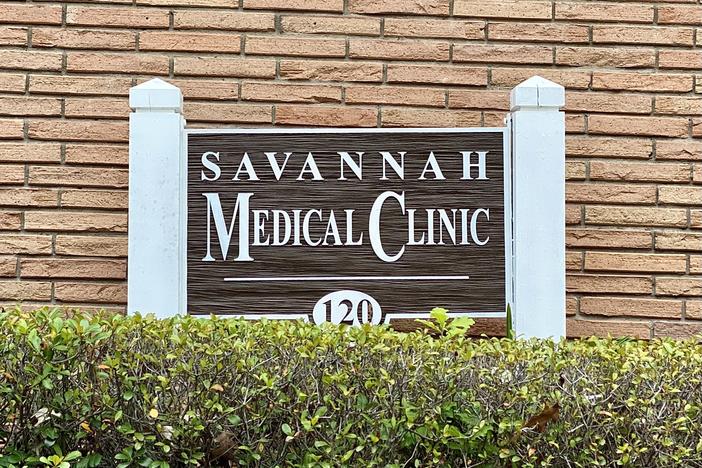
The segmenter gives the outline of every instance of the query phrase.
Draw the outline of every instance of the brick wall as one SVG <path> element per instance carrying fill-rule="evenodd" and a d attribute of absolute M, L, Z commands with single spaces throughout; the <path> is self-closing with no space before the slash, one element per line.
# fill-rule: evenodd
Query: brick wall
<path fill-rule="evenodd" d="M 0 2 L 0 301 L 7 303 L 78 305 L 123 310 L 126 298 L 128 87 L 158 75 L 181 87 L 186 97 L 185 114 L 191 126 L 304 125 L 321 126 L 499 126 L 508 106 L 508 89 L 536 73 L 567 86 L 567 246 L 569 334 L 627 334 L 639 337 L 702 333 L 702 6 L 694 0 L 665 2 L 427 0 L 86 0 L 82 2 Z"/>

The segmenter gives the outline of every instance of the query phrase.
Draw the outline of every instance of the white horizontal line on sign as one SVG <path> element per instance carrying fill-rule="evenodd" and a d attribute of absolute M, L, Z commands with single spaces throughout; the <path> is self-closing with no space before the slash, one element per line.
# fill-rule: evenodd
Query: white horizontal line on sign
<path fill-rule="evenodd" d="M 219 128 L 197 129 L 185 129 L 186 134 L 190 135 L 213 134 L 318 134 L 340 133 L 344 134 L 363 133 L 502 133 L 506 132 L 507 127 L 478 127 L 462 128 L 458 127 L 444 128 L 433 128 L 429 127 L 417 128 L 342 128 L 325 127 L 323 128 Z"/>
<path fill-rule="evenodd" d="M 225 277 L 223 281 L 230 282 L 270 282 L 283 281 L 287 282 L 296 281 L 409 281 L 462 280 L 468 280 L 470 276 L 304 276 L 300 277 L 273 277 L 241 278 Z"/>

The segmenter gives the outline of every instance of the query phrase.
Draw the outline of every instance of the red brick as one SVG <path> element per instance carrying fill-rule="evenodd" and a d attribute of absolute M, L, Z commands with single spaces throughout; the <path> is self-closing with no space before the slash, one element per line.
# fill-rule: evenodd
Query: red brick
<path fill-rule="evenodd" d="M 0 190 L 0 205 L 9 206 L 46 207 L 54 207 L 58 206 L 58 190 L 42 189 L 14 188 Z"/>
<path fill-rule="evenodd" d="M 77 256 L 104 257 L 126 257 L 128 252 L 127 238 L 123 236 L 118 237 L 112 236 L 92 236 L 66 235 L 60 234 L 56 236 L 55 245 L 55 250 L 57 255 Z"/>
<path fill-rule="evenodd" d="M 29 184 L 34 185 L 79 186 L 127 187 L 128 179 L 128 171 L 124 169 L 106 168 L 76 167 L 62 166 L 29 166 Z"/>
<path fill-rule="evenodd" d="M 344 57 L 346 48 L 345 40 L 341 39 L 318 39 L 290 37 L 254 36 L 247 36 L 245 43 L 245 54 L 258 55 L 308 56 L 311 57 Z"/>
<path fill-rule="evenodd" d="M 17 185 L 22 185 L 24 182 L 24 174 L 25 170 L 24 165 L 16 164 L 12 165 L 6 164 L 0 166 L 0 184 Z"/>
<path fill-rule="evenodd" d="M 270 124 L 272 121 L 272 106 L 268 105 L 260 105 L 233 103 L 205 103 L 187 102 L 184 107 L 184 114 L 189 121 L 212 122 L 249 123 L 263 123 Z"/>
<path fill-rule="evenodd" d="M 658 24 L 681 24 L 702 25 L 702 11 L 699 6 L 684 6 L 678 5 L 674 6 L 670 5 L 660 5 L 658 8 Z"/>
<path fill-rule="evenodd" d="M 0 254 L 14 254 L 12 255 L 22 254 L 26 255 L 51 254 L 52 248 L 52 236 L 48 235 L 35 235 L 7 233 L 2 233 L 0 236 Z"/>
<path fill-rule="evenodd" d="M 126 279 L 126 260 L 98 260 L 86 259 L 33 258 L 29 259 L 20 259 L 21 278 L 67 278 L 76 279 L 80 278 L 93 279 Z"/>
<path fill-rule="evenodd" d="M 24 93 L 26 84 L 26 77 L 24 74 L 16 73 L 0 73 L 0 92 L 15 93 Z"/>
<path fill-rule="evenodd" d="M 694 229 L 702 229 L 702 210 L 697 210 L 691 209 L 690 212 L 690 226 Z"/>
<path fill-rule="evenodd" d="M 468 127 L 479 126 L 481 121 L 481 113 L 476 111 L 437 110 L 431 109 L 405 109 L 384 107 L 382 110 L 382 117 L 381 121 L 383 127 L 442 127 L 446 128 L 459 127 Z"/>
<path fill-rule="evenodd" d="M 231 8 L 232 4 L 231 0 L 135 0 L 137 5 L 145 5 L 169 7 L 175 6 L 196 7 L 225 8 Z"/>
<path fill-rule="evenodd" d="M 690 120 L 691 124 L 691 133 L 693 138 L 702 138 L 702 118 L 699 118 L 695 117 Z"/>
<path fill-rule="evenodd" d="M 47 52 L 11 50 L 0 50 L 0 69 L 16 69 L 42 71 L 57 71 L 61 70 L 62 62 L 62 54 L 55 52 Z"/>
<path fill-rule="evenodd" d="M 56 163 L 60 162 L 61 156 L 61 148 L 59 144 L 49 143 L 0 143 L 0 162 L 41 162 L 48 163 L 52 162 Z"/>
<path fill-rule="evenodd" d="M 686 255 L 680 254 L 656 254 L 634 253 L 598 252 L 587 252 L 585 256 L 585 270 L 592 271 L 638 272 L 647 273 L 685 273 L 687 266 L 687 260 Z"/>
<path fill-rule="evenodd" d="M 694 30 L 691 28 L 661 27 L 638 26 L 596 25 L 593 28 L 593 43 L 616 44 L 638 44 L 693 46 Z"/>
<path fill-rule="evenodd" d="M 585 180 L 587 173 L 587 163 L 583 161 L 566 161 L 566 181 Z"/>
<path fill-rule="evenodd" d="M 566 314 L 569 316 L 576 315 L 578 311 L 578 298 L 573 296 L 567 296 L 566 299 Z"/>
<path fill-rule="evenodd" d="M 659 186 L 658 193 L 659 203 L 664 204 L 682 205 L 691 206 L 702 206 L 702 187 L 682 186 Z"/>
<path fill-rule="evenodd" d="M 130 73 L 165 75 L 169 73 L 169 59 L 166 55 L 146 54 L 111 53 L 85 52 L 69 52 L 67 55 L 67 70 L 77 72 L 97 72 Z"/>
<path fill-rule="evenodd" d="M 6 281 L 0 281 L 0 299 L 5 300 L 10 300 L 21 301 L 32 300 L 47 301 L 51 299 L 51 294 L 52 286 L 50 282 L 45 282 L 37 281 L 33 282 L 27 281 Z"/>
<path fill-rule="evenodd" d="M 127 301 L 127 289 L 126 284 L 102 283 L 58 282 L 55 285 L 55 297 L 57 301 L 68 302 L 87 302 L 110 303 L 123 303 Z"/>
<path fill-rule="evenodd" d="M 61 102 L 59 99 L 47 98 L 25 97 L 0 97 L 0 116 L 57 116 L 61 114 Z"/>
<path fill-rule="evenodd" d="M 602 72 L 596 71 L 593 74 L 593 80 L 592 85 L 593 89 L 616 90 L 644 91 L 649 92 L 688 92 L 693 90 L 693 80 L 692 76 L 683 74 L 664 74 L 630 73 Z"/>
<path fill-rule="evenodd" d="M 654 7 L 649 5 L 635 5 L 611 3 L 591 2 L 567 2 L 559 1 L 555 3 L 555 20 L 562 20 L 592 21 L 603 22 L 617 22 L 652 23 L 654 18 Z"/>
<path fill-rule="evenodd" d="M 5 46 L 26 46 L 28 38 L 28 32 L 27 28 L 13 27 L 0 27 L 0 45 Z"/>
<path fill-rule="evenodd" d="M 685 209 L 675 208 L 641 207 L 592 206 L 587 206 L 585 210 L 585 220 L 587 224 L 595 225 L 640 226 L 685 227 L 687 224 L 687 214 Z"/>
<path fill-rule="evenodd" d="M 68 164 L 97 164 L 124 165 L 128 165 L 128 147 L 124 146 L 95 144 L 97 145 L 87 144 L 67 144 L 65 150 L 65 162 Z"/>
<path fill-rule="evenodd" d="M 127 96 L 131 84 L 131 78 L 121 78 L 102 76 L 62 76 L 40 75 L 31 75 L 29 81 L 29 91 L 33 94 L 88 95 L 104 95 Z"/>
<path fill-rule="evenodd" d="M 505 91 L 479 90 L 461 91 L 455 91 L 451 90 L 449 93 L 449 107 L 454 108 L 489 109 L 503 110 L 507 111 L 509 107 L 509 94 Z"/>
<path fill-rule="evenodd" d="M 641 339 L 649 339 L 651 334 L 649 323 L 637 321 L 595 320 L 584 320 L 576 318 L 568 318 L 566 322 L 566 333 L 568 337 L 574 338 L 594 336 L 607 337 L 625 337 Z"/>
<path fill-rule="evenodd" d="M 17 119 L 4 119 L 0 118 L 0 139 L 24 139 L 24 121 Z"/>
<path fill-rule="evenodd" d="M 702 142 L 699 142 L 691 140 L 657 140 L 656 145 L 656 158 L 660 159 L 683 160 L 702 161 Z"/>
<path fill-rule="evenodd" d="M 689 255 L 689 274 L 702 274 L 702 254 L 698 255 Z"/>
<path fill-rule="evenodd" d="M 275 77 L 275 61 L 264 59 L 248 59 L 221 57 L 206 57 L 184 56 L 174 58 L 174 74 L 179 75 L 202 76 L 217 76 L 251 78 L 271 78 Z"/>
<path fill-rule="evenodd" d="M 374 127 L 377 123 L 377 108 L 355 107 L 319 106 L 288 105 L 278 105 L 276 108 L 275 125 L 293 125 L 347 127 Z"/>
<path fill-rule="evenodd" d="M 621 204 L 654 204 L 656 201 L 656 187 L 652 185 L 628 184 L 609 184 L 586 183 L 584 184 L 568 184 L 566 188 L 566 201 L 576 203 L 598 203 Z"/>
<path fill-rule="evenodd" d="M 482 126 L 495 128 L 498 127 L 505 127 L 505 113 L 502 111 L 483 111 L 482 114 L 483 118 L 483 122 Z"/>
<path fill-rule="evenodd" d="M 580 71 L 545 69 L 521 68 L 501 68 L 493 67 L 491 74 L 491 84 L 510 88 L 515 86 L 533 76 L 538 75 L 553 81 L 567 88 L 576 89 L 588 89 L 591 79 L 591 72 L 587 71 Z"/>
<path fill-rule="evenodd" d="M 396 60 L 417 60 L 440 61 L 447 61 L 449 57 L 449 46 L 448 42 L 405 40 L 350 39 L 349 56 L 353 58 L 366 58 Z"/>
<path fill-rule="evenodd" d="M 24 174 L 25 170 L 24 165 L 17 164 L 9 165 L 0 165 L 0 184 L 21 185 L 24 183 Z"/>
<path fill-rule="evenodd" d="M 576 92 L 572 91 L 566 94 L 566 102 L 565 111 L 572 111 L 596 112 L 609 113 L 628 113 L 649 114 L 652 109 L 652 100 L 650 96 L 635 94 L 631 94 L 588 92 Z"/>
<path fill-rule="evenodd" d="M 337 81 L 368 82 L 378 82 L 382 81 L 382 64 L 378 63 L 349 62 L 333 61 L 312 61 L 290 60 L 281 60 L 280 65 L 280 75 L 282 79 L 298 80 Z"/>
<path fill-rule="evenodd" d="M 686 300 L 685 303 L 685 317 L 691 319 L 702 319 L 702 300 Z"/>
<path fill-rule="evenodd" d="M 348 0 L 348 8 L 350 13 L 371 14 L 405 14 L 428 15 L 438 15 L 445 16 L 449 14 L 449 0 Z"/>
<path fill-rule="evenodd" d="M 680 163 L 660 163 L 656 162 L 646 163 L 612 162 L 604 161 L 592 161 L 590 165 L 590 179 L 595 180 L 630 181 L 642 182 L 678 182 L 689 181 L 690 177 L 690 168 L 688 164 Z"/>
<path fill-rule="evenodd" d="M 136 46 L 136 34 L 132 32 L 122 31 L 107 31 L 76 29 L 32 28 L 32 47 L 55 48 L 84 49 L 99 49 L 134 50 Z"/>
<path fill-rule="evenodd" d="M 683 115 L 702 115 L 702 98 L 698 97 L 663 96 L 657 96 L 655 99 L 655 112 L 660 114 Z"/>
<path fill-rule="evenodd" d="M 80 231 L 103 232 L 126 232 L 127 228 L 127 218 L 126 214 L 120 213 L 92 213 L 76 211 L 29 211 L 25 213 L 24 225 L 26 229 L 32 231 L 36 230 L 43 231 Z"/>
<path fill-rule="evenodd" d="M 659 50 L 659 67 L 663 69 L 686 69 L 699 70 L 702 66 L 702 53 L 697 50 L 693 51 L 683 50 Z"/>
<path fill-rule="evenodd" d="M 28 137 L 40 140 L 93 141 L 102 141 L 124 142 L 128 141 L 128 124 L 124 122 L 89 120 L 84 120 L 34 120 L 29 122 L 28 127 Z"/>
<path fill-rule="evenodd" d="M 387 65 L 387 81 L 390 83 L 419 83 L 452 85 L 475 86 L 487 86 L 487 69 L 483 67 L 470 67 L 450 65 L 414 65 L 391 63 Z"/>
<path fill-rule="evenodd" d="M 565 114 L 565 126 L 566 134 L 577 133 L 585 133 L 586 129 L 585 118 L 585 114 Z"/>
<path fill-rule="evenodd" d="M 412 37 L 441 38 L 451 38 L 471 40 L 485 39 L 485 22 L 481 21 L 462 21 L 454 20 L 450 21 L 426 19 L 386 18 L 384 24 L 384 36 Z"/>
<path fill-rule="evenodd" d="M 251 101 L 296 102 L 316 103 L 335 102 L 341 102 L 342 88 L 339 86 L 314 84 L 312 85 L 305 85 L 285 84 L 261 82 L 250 82 L 242 84 L 242 100 Z"/>
<path fill-rule="evenodd" d="M 609 248 L 632 249 L 649 249 L 653 248 L 652 232 L 640 230 L 619 230 L 587 228 L 568 228 L 566 231 L 566 248 Z"/>
<path fill-rule="evenodd" d="M 580 309 L 581 313 L 589 315 L 620 316 L 646 317 L 661 318 L 680 318 L 682 314 L 682 300 L 663 299 L 608 297 L 582 297 L 580 301 Z"/>
<path fill-rule="evenodd" d="M 185 99 L 225 100 L 237 100 L 239 95 L 239 84 L 234 82 L 222 80 L 223 81 L 195 79 L 169 79 L 170 83 L 180 88 L 183 93 Z"/>
<path fill-rule="evenodd" d="M 371 18 L 349 17 L 313 16 L 301 15 L 299 16 L 283 16 L 281 19 L 281 28 L 283 32 L 303 33 L 312 34 L 334 34 L 365 35 L 378 36 L 380 33 L 380 20 Z"/>
<path fill-rule="evenodd" d="M 678 137 L 687 136 L 688 132 L 688 120 L 683 118 L 663 117 L 640 117 L 605 115 L 591 115 L 588 120 L 588 129 L 589 133 L 598 134 L 621 135 L 652 136 L 659 136 Z"/>
<path fill-rule="evenodd" d="M 582 271 L 583 261 L 583 252 L 566 252 L 566 256 L 565 261 L 566 271 L 571 271 L 578 272 Z"/>
<path fill-rule="evenodd" d="M 493 45 L 471 44 L 455 44 L 453 51 L 453 60 L 457 62 L 509 63 L 530 64 L 551 64 L 553 61 L 553 47 L 543 46 L 517 45 Z"/>
<path fill-rule="evenodd" d="M 621 276 L 598 274 L 594 275 L 582 274 L 569 274 L 566 279 L 566 288 L 569 293 L 600 293 L 633 294 L 651 294 L 653 291 L 653 282 L 650 276 Z"/>
<path fill-rule="evenodd" d="M 209 29 L 243 31 L 271 31 L 275 29 L 275 15 L 271 13 L 246 13 L 234 11 L 219 11 L 211 10 L 186 10 L 173 12 L 174 29 Z"/>
<path fill-rule="evenodd" d="M 589 39 L 589 27 L 585 25 L 564 24 L 554 23 L 489 23 L 488 39 L 492 41 L 498 41 L 502 40 L 511 41 L 540 42 L 583 43 L 588 43 Z"/>
<path fill-rule="evenodd" d="M 686 322 L 654 322 L 654 337 L 666 337 L 680 339 L 688 339 L 702 334 L 702 324 Z"/>
<path fill-rule="evenodd" d="M 127 98 L 110 99 L 100 98 L 66 98 L 64 106 L 64 115 L 69 118 L 73 117 L 88 118 L 111 118 L 124 119 L 128 118 L 130 111 Z"/>
<path fill-rule="evenodd" d="M 487 18 L 530 19 L 550 19 L 552 15 L 552 11 L 551 2 L 541 1 L 534 1 L 518 0 L 520 1 L 483 2 L 475 0 L 455 0 L 453 14 L 456 16 L 465 16 Z"/>
<path fill-rule="evenodd" d="M 199 51 L 211 53 L 239 53 L 241 49 L 241 36 L 237 34 L 232 34 L 222 33 L 218 34 L 198 33 L 183 33 L 152 31 L 140 32 L 139 45 L 140 50 L 149 51 L 177 51 L 192 52 Z"/>
<path fill-rule="evenodd" d="M 622 68 L 651 68 L 655 66 L 656 58 L 656 53 L 654 49 L 649 49 L 618 47 L 614 48 L 596 47 L 556 47 L 556 64 L 580 67 L 585 66 Z"/>
<path fill-rule="evenodd" d="M 678 232 L 663 231 L 655 233 L 655 246 L 656 250 L 676 250 L 697 252 L 702 251 L 702 234 L 698 234 L 690 232 Z"/>
<path fill-rule="evenodd" d="M 10 211 L 0 211 L 0 230 L 19 230 L 21 226 L 22 220 L 20 212 Z"/>
<path fill-rule="evenodd" d="M 445 106 L 445 92 L 439 89 L 407 87 L 375 86 L 352 86 L 345 89 L 345 102 L 349 104 L 378 104 L 409 105 L 441 107 Z"/>
<path fill-rule="evenodd" d="M 79 208 L 118 209 L 128 209 L 128 191 L 90 190 L 80 189 L 82 190 L 63 190 L 60 198 L 62 207 Z"/>
<path fill-rule="evenodd" d="M 277 0 L 243 0 L 243 5 L 244 9 L 256 9 L 287 10 L 315 11 L 324 12 L 336 12 L 341 13 L 343 9 L 344 0 L 287 0 L 284 4 Z"/>
<path fill-rule="evenodd" d="M 80 25 L 110 27 L 143 28 L 167 28 L 169 25 L 169 11 L 152 8 L 133 8 L 125 7 L 113 8 L 93 7 L 67 6 L 66 23 L 69 25 Z"/>
<path fill-rule="evenodd" d="M 5 23 L 10 24 L 14 23 L 25 24 L 54 24 L 59 25 L 62 21 L 62 9 L 61 5 L 48 5 L 22 4 L 2 3 L 2 13 L 0 16 L 0 23 Z"/>
<path fill-rule="evenodd" d="M 693 277 L 656 277 L 656 294 L 663 296 L 702 296 L 702 277 L 695 278 Z"/>

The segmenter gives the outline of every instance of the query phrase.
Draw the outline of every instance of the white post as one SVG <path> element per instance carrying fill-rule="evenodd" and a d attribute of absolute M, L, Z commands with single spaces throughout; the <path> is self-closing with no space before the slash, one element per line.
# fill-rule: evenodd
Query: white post
<path fill-rule="evenodd" d="M 155 313 L 159 318 L 186 312 L 185 271 L 185 225 L 186 169 L 184 149 L 184 119 L 182 115 L 182 93 L 178 88 L 160 79 L 153 79 L 130 89 L 129 102 L 133 111 L 130 115 L 128 267 L 128 313 Z"/>
<path fill-rule="evenodd" d="M 511 91 L 510 99 L 512 139 L 513 267 L 513 300 L 512 304 L 513 326 L 517 337 L 528 338 L 534 337 L 559 339 L 565 335 L 565 115 L 558 110 L 565 104 L 565 92 L 562 86 L 540 77 L 535 76 L 520 84 Z"/>

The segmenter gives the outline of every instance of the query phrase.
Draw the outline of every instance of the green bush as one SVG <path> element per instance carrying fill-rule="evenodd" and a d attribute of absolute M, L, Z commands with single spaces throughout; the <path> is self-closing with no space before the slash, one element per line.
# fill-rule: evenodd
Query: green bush
<path fill-rule="evenodd" d="M 0 466 L 226 466 L 397 466 L 685 466 L 702 466 L 702 351 L 696 342 L 603 340 L 591 339 L 555 344 L 549 341 L 470 340 L 442 325 L 434 337 L 424 332 L 404 334 L 381 327 L 350 328 L 289 322 L 180 318 L 158 320 L 150 317 L 92 316 L 77 313 L 69 319 L 57 311 L 41 310 L 30 314 L 12 310 L 0 314 Z M 547 420 L 544 428 L 526 426 L 525 421 L 557 402 L 561 417 Z"/>

